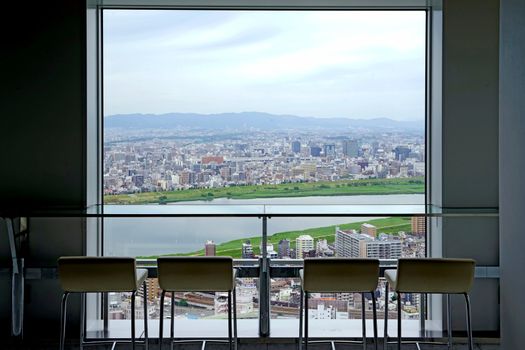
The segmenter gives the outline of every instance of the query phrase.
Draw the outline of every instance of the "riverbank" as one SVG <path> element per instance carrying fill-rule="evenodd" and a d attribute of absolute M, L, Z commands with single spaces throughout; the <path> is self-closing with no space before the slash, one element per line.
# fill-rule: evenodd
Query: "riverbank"
<path fill-rule="evenodd" d="M 425 192 L 424 177 L 415 177 L 411 178 L 385 179 L 351 180 L 330 181 L 310 183 L 290 183 L 274 185 L 260 185 L 238 186 L 208 189 L 204 188 L 174 191 L 113 195 L 104 195 L 104 203 L 120 205 L 129 204 L 164 204 L 185 201 L 210 201 L 217 198 L 240 199 L 274 198 L 291 197 L 330 196 L 369 195 L 408 194 L 421 194 Z"/>
<path fill-rule="evenodd" d="M 268 242 L 274 245 L 275 250 L 277 250 L 278 244 L 281 239 L 290 239 L 290 248 L 295 248 L 295 239 L 301 235 L 306 234 L 312 236 L 315 240 L 320 239 L 326 239 L 329 243 L 333 243 L 335 239 L 335 230 L 336 226 L 344 230 L 354 229 L 359 230 L 361 225 L 366 222 L 376 226 L 381 233 L 397 233 L 400 231 L 411 231 L 411 221 L 410 217 L 392 217 L 390 218 L 375 219 L 351 223 L 321 227 L 312 228 L 303 230 L 281 232 L 268 236 Z M 234 258 L 242 258 L 242 243 L 250 239 L 254 254 L 260 254 L 261 235 L 252 237 L 244 238 L 216 244 L 216 256 L 230 256 Z M 204 249 L 188 253 L 170 254 L 164 254 L 160 256 L 204 256 Z M 138 259 L 155 259 L 159 257 L 157 254 L 152 256 L 139 256 Z"/>

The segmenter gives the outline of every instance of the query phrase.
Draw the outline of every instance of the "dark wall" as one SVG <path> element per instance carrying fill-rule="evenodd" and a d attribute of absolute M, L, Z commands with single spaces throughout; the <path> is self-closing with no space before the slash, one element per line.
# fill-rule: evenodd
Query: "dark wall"
<path fill-rule="evenodd" d="M 73 0 L 58 0 L 54 1 L 9 1 L 2 5 L 3 19 L 0 23 L 2 35 L 2 52 L 0 56 L 1 75 L 0 134 L 0 207 L 56 205 L 82 207 L 85 201 L 84 132 L 85 126 L 85 1 Z M 31 220 L 30 258 L 26 262 L 26 266 L 54 266 L 59 255 L 82 255 L 83 243 L 83 227 L 79 220 L 57 220 L 53 222 L 42 220 Z M 60 302 L 60 288 L 57 280 L 32 280 L 27 282 L 25 335 L 26 339 L 34 339 L 37 333 L 54 329 L 58 335 L 58 314 Z M 10 282 L 8 274 L 1 274 L 0 282 L 0 335 L 3 339 L 10 334 L 9 322 L 10 314 Z M 3 220 L 0 219 L 0 267 L 10 266 L 8 245 Z M 47 338 L 56 338 L 54 334 L 47 334 Z"/>
<path fill-rule="evenodd" d="M 523 349 L 525 342 L 524 322 L 525 304 L 522 300 L 525 283 L 523 269 L 525 265 L 525 233 L 523 228 L 525 208 L 525 158 L 524 154 L 525 144 L 525 0 L 501 0 L 501 7 L 500 106 L 500 244 L 501 287 L 500 294 L 501 310 L 502 350 Z"/>
<path fill-rule="evenodd" d="M 498 207 L 498 100 L 499 78 L 498 74 L 499 60 L 499 0 L 446 0 L 444 4 L 443 29 L 443 117 L 442 121 L 443 157 L 442 169 L 443 193 L 443 206 L 452 207 Z"/>
<path fill-rule="evenodd" d="M 73 0 L 35 1 L 8 2 L 3 5 L 2 13 L 15 21 L 2 20 L 2 52 L 0 59 L 2 70 L 0 128 L 2 134 L 0 138 L 0 206 L 27 205 L 55 205 L 82 206 L 84 199 L 84 144 L 83 139 L 85 119 L 84 87 L 85 37 L 85 1 Z"/>

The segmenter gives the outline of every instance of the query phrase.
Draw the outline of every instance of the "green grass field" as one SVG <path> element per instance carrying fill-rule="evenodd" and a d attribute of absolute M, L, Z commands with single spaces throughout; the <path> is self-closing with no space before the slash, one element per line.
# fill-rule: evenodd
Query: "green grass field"
<path fill-rule="evenodd" d="M 212 200 L 218 198 L 245 199 L 291 197 L 322 196 L 363 195 L 408 194 L 421 194 L 425 192 L 424 177 L 415 177 L 411 178 L 355 180 L 343 180 L 328 182 L 283 184 L 275 185 L 260 185 L 238 186 L 208 189 L 192 189 L 176 191 L 140 193 L 136 194 L 110 195 L 104 196 L 104 204 L 163 204 L 183 201 Z"/>
<path fill-rule="evenodd" d="M 374 225 L 378 228 L 378 232 L 385 233 L 396 233 L 400 231 L 411 231 L 411 221 L 410 217 L 390 217 L 392 218 L 375 219 L 359 222 L 337 225 L 342 229 L 359 229 L 361 225 L 366 222 Z M 276 251 L 278 243 L 281 239 L 289 239 L 291 248 L 295 248 L 295 239 L 302 234 L 306 234 L 310 235 L 315 239 L 327 239 L 328 243 L 333 243 L 335 238 L 335 229 L 336 225 L 332 226 L 314 228 L 298 231 L 290 231 L 277 233 L 268 237 L 268 242 L 273 243 Z M 243 242 L 249 239 L 253 247 L 254 254 L 260 254 L 259 247 L 261 240 L 260 236 L 240 239 L 217 244 L 216 250 L 217 256 L 230 256 L 234 258 L 241 258 L 242 254 L 241 247 Z M 163 256 L 204 256 L 204 249 L 198 251 L 178 254 L 168 254 Z M 141 259 L 155 259 L 159 256 L 142 256 Z"/>

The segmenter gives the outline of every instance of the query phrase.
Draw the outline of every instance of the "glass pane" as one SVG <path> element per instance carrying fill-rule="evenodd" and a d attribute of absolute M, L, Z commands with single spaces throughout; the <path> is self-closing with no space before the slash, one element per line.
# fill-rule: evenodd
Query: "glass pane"
<path fill-rule="evenodd" d="M 170 203 L 257 204 L 393 204 L 424 204 L 425 182 L 425 11 L 360 11 L 104 10 L 104 200 L 106 204 L 166 204 Z"/>
<path fill-rule="evenodd" d="M 384 259 L 397 259 L 403 257 L 426 257 L 426 227 L 425 218 L 420 217 L 350 218 L 311 218 L 273 218 L 269 223 L 268 248 L 270 252 L 275 251 L 273 255 L 273 266 L 286 265 L 286 259 L 293 265 L 292 259 L 338 257 L 364 257 Z M 308 317 L 311 321 L 311 336 L 329 337 L 340 331 L 340 336 L 361 336 L 361 318 L 363 307 L 363 296 L 359 293 L 311 293 L 309 301 Z M 277 333 L 272 336 L 298 336 L 298 323 L 286 321 L 286 319 L 298 319 L 300 298 L 300 280 L 296 276 L 286 278 L 273 278 L 271 282 L 271 309 L 272 327 Z M 419 324 L 421 302 L 419 294 L 404 294 L 402 298 L 402 320 L 410 321 L 407 329 L 418 330 Z M 385 280 L 381 278 L 376 291 L 378 316 L 382 317 L 385 311 L 385 299 L 389 300 L 389 318 L 397 319 L 395 296 L 391 292 L 385 297 Z M 370 294 L 364 294 L 364 304 L 365 316 L 368 320 L 372 319 L 372 302 Z M 340 320 L 356 320 L 349 323 Z M 372 324 L 368 321 L 369 325 L 368 329 L 372 330 Z"/>
<path fill-rule="evenodd" d="M 142 259 L 155 258 L 162 255 L 203 256 L 208 250 L 208 255 L 229 256 L 237 259 L 242 257 L 242 244 L 247 240 L 251 240 L 257 252 L 261 238 L 261 220 L 254 218 L 105 218 L 104 223 L 104 254 L 110 256 L 132 256 Z"/>
<path fill-rule="evenodd" d="M 246 257 L 253 258 L 259 253 L 261 225 L 261 220 L 254 218 L 109 218 L 104 220 L 104 250 L 106 256 L 137 256 L 139 266 L 154 264 L 158 256 L 229 256 L 239 260 L 243 258 L 243 245 L 246 252 L 247 240 L 253 243 L 253 254 Z M 205 335 L 211 337 L 227 335 L 227 293 L 191 292 L 174 293 L 175 315 L 174 319 L 178 337 L 196 337 Z M 258 301 L 259 295 L 258 278 L 237 278 L 237 315 L 239 319 L 239 334 L 246 336 L 257 336 L 259 311 Z M 130 293 L 111 293 L 109 297 L 109 322 L 111 334 L 118 334 L 128 331 L 130 316 Z M 147 282 L 148 296 L 148 315 L 150 332 L 158 333 L 161 304 L 160 299 L 161 292 L 157 278 L 149 278 Z M 167 293 L 164 303 L 164 334 L 169 336 L 169 322 L 171 318 L 171 293 Z M 142 291 L 138 291 L 136 317 L 141 320 L 144 316 L 142 305 Z M 253 267 L 257 268 L 257 260 L 252 260 Z M 191 322 L 196 320 L 200 321 L 198 325 Z"/>

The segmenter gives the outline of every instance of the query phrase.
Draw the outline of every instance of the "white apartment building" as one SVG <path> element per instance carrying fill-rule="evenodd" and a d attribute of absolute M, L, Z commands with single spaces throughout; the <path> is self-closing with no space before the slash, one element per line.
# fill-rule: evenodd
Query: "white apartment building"
<path fill-rule="evenodd" d="M 308 252 L 314 249 L 314 239 L 309 235 L 302 235 L 296 238 L 296 258 L 301 259 L 304 257 L 304 252 Z"/>
<path fill-rule="evenodd" d="M 343 231 L 336 228 L 336 237 L 335 241 L 336 255 L 339 257 L 352 257 L 369 258 L 392 259 L 400 258 L 402 253 L 402 242 L 391 238 L 385 239 L 378 239 L 366 234 L 357 233 L 355 230 Z"/>

